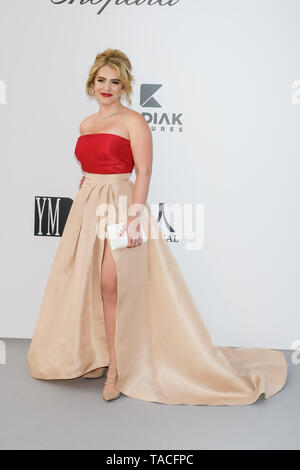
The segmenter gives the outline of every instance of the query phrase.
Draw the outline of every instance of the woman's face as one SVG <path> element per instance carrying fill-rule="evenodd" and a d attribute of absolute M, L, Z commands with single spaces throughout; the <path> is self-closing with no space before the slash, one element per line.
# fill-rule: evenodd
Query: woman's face
<path fill-rule="evenodd" d="M 122 90 L 122 84 L 118 77 L 118 72 L 114 69 L 107 65 L 106 65 L 99 68 L 96 75 L 94 83 L 94 87 L 95 95 L 100 104 L 111 104 L 115 102 L 120 101 Z M 109 95 L 111 96 L 106 96 L 106 94 Z"/>

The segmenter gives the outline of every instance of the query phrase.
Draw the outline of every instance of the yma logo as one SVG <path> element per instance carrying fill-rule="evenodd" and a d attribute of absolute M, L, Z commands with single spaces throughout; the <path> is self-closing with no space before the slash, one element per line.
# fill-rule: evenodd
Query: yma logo
<path fill-rule="evenodd" d="M 36 196 L 35 199 L 34 234 L 38 236 L 61 236 L 73 202 L 71 198 L 48 197 Z"/>

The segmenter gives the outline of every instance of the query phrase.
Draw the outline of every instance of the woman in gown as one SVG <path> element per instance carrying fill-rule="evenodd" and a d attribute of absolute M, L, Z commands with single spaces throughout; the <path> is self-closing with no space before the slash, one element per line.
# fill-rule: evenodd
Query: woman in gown
<path fill-rule="evenodd" d="M 108 367 L 102 395 L 105 400 L 117 398 L 121 392 L 129 397 L 168 404 L 245 405 L 254 403 L 262 393 L 267 399 L 284 388 L 287 377 L 287 365 L 284 354 L 280 351 L 260 348 L 233 348 L 214 345 L 177 264 L 147 202 L 152 165 L 152 136 L 149 126 L 142 115 L 120 104 L 123 92 L 129 103 L 132 86 L 131 63 L 125 54 L 115 49 L 108 49 L 97 55 L 86 85 L 87 95 L 96 97 L 101 109 L 81 122 L 75 153 L 85 173 L 68 216 L 50 272 L 37 322 L 27 357 L 31 377 L 39 379 L 70 379 L 82 376 L 88 378 L 101 377 Z M 121 223 L 128 236 L 128 247 L 112 250 L 109 239 L 104 236 L 108 224 Z M 148 240 L 141 243 L 141 227 L 145 230 Z M 129 179 L 135 165 L 136 179 L 134 183 Z M 104 203 L 115 210 L 106 212 L 101 210 Z"/>

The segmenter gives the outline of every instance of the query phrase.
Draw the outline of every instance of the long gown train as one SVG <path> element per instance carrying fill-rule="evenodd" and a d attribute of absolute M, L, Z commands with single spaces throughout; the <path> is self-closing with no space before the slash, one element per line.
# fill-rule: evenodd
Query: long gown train
<path fill-rule="evenodd" d="M 284 386 L 287 376 L 287 366 L 284 354 L 280 351 L 261 348 L 233 348 L 214 345 L 182 275 L 179 267 L 151 211 L 150 206 L 146 204 L 141 221 L 149 240 L 139 247 L 111 250 L 117 267 L 118 295 L 116 318 L 115 343 L 119 380 L 118 387 L 121 392 L 129 397 L 168 404 L 245 405 L 255 402 L 262 393 L 268 398 L 277 393 Z M 109 364 L 109 355 L 105 329 L 101 286 L 101 266 L 103 254 L 104 240 L 97 236 L 97 229 L 101 216 L 97 210 L 100 203 L 110 203 L 116 208 L 118 217 L 119 196 L 126 195 L 129 206 L 132 202 L 134 184 L 130 179 L 130 173 L 110 174 L 87 173 L 84 183 L 78 191 L 71 207 L 49 276 L 36 326 L 27 357 L 31 377 L 39 379 L 70 379 L 78 377 L 92 370 Z M 157 238 L 150 238 L 153 233 L 159 234 Z M 117 218 L 113 223 L 124 221 Z"/>

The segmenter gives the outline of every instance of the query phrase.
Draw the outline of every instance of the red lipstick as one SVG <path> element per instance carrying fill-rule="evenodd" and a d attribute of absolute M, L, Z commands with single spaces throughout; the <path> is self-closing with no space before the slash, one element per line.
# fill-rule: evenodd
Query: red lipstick
<path fill-rule="evenodd" d="M 112 96 L 112 94 L 105 93 L 101 93 L 102 96 L 107 97 Z"/>

